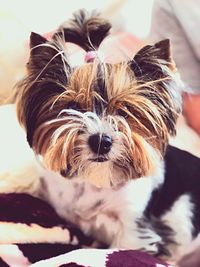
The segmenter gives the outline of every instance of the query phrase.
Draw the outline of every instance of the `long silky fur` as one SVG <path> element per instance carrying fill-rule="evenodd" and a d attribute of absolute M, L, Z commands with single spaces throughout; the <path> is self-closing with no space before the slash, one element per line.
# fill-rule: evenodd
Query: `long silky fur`
<path fill-rule="evenodd" d="M 92 63 L 85 64 L 76 68 L 71 68 L 64 47 L 64 41 L 59 30 L 50 41 L 36 34 L 31 35 L 31 52 L 29 61 L 27 65 L 27 77 L 18 85 L 17 112 L 20 123 L 25 127 L 29 144 L 34 150 L 36 154 L 42 155 L 44 163 L 49 169 L 58 172 L 67 171 L 68 176 L 89 174 L 92 169 L 89 160 L 89 153 L 87 139 L 89 135 L 107 130 L 113 139 L 116 150 L 110 157 L 109 169 L 124 169 L 124 175 L 126 180 L 151 174 L 155 169 L 167 146 L 169 136 L 175 134 L 175 128 L 176 120 L 180 111 L 181 102 L 180 98 L 179 79 L 174 63 L 171 57 L 169 41 L 165 40 L 153 46 L 146 46 L 136 54 L 132 60 L 115 64 L 101 62 L 98 58 Z M 68 38 L 86 50 L 97 47 L 108 32 L 109 26 L 97 16 L 89 17 L 81 11 L 68 24 Z M 86 29 L 95 36 L 100 32 L 101 34 L 95 39 L 90 37 L 90 41 L 94 42 L 91 47 L 86 41 L 88 37 L 85 31 Z M 98 117 L 95 110 L 96 103 L 100 103 L 104 108 Z M 68 108 L 72 102 L 76 103 L 78 109 Z"/>

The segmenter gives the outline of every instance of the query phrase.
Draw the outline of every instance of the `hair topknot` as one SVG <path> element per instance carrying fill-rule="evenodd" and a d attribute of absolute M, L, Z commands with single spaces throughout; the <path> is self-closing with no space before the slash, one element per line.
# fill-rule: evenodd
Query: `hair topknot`
<path fill-rule="evenodd" d="M 111 28 L 111 24 L 106 20 L 100 17 L 100 15 L 98 12 L 94 11 L 89 12 L 83 9 L 82 9 L 80 10 L 79 10 L 73 14 L 73 18 L 62 24 L 58 30 L 58 32 L 53 36 L 62 35 L 64 36 L 66 42 L 70 42 L 78 45 L 86 51 L 95 50 L 99 47 L 101 43 L 107 35 L 108 35 Z"/>

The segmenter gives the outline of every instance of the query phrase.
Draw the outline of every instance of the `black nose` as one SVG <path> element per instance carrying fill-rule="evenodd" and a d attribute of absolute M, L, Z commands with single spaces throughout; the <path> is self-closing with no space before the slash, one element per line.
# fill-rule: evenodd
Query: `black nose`
<path fill-rule="evenodd" d="M 112 138 L 108 135 L 102 134 L 104 135 L 94 134 L 90 136 L 88 140 L 88 143 L 92 151 L 95 153 L 103 155 L 103 154 L 107 154 L 110 150 L 112 146 Z"/>

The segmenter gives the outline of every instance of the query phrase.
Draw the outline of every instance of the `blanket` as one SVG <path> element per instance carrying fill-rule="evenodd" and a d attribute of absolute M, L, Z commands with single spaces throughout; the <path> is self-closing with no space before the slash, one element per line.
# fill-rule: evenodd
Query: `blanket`
<path fill-rule="evenodd" d="M 109 249 L 103 244 L 96 241 L 93 237 L 87 236 L 83 233 L 75 226 L 59 217 L 53 208 L 42 200 L 24 193 L 0 193 L 0 267 L 24 267 L 28 266 L 37 267 L 43 266 L 56 267 L 126 267 L 168 267 L 171 265 L 166 264 L 144 252 L 132 250 L 113 249 Z"/>

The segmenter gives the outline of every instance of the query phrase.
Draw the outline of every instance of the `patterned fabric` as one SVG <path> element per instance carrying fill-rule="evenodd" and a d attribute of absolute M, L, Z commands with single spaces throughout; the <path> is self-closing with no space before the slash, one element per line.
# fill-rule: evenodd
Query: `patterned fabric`
<path fill-rule="evenodd" d="M 82 250 L 77 250 L 51 259 L 42 261 L 35 264 L 31 265 L 31 267 L 43 267 L 47 266 L 56 267 L 171 267 L 165 264 L 153 257 L 143 252 L 131 250 L 111 250 L 107 249 L 103 250 L 99 249 L 80 249 Z"/>
<path fill-rule="evenodd" d="M 10 193 L 12 194 L 0 194 L 0 267 L 7 267 L 11 266 L 24 267 L 28 266 L 37 267 L 47 266 L 62 267 L 121 267 L 135 267 L 165 267 L 170 265 L 164 264 L 158 260 L 147 254 L 142 252 L 131 250 L 115 250 L 107 249 L 90 237 L 85 236 L 81 231 L 71 224 L 66 222 L 56 214 L 56 213 L 48 204 L 41 200 L 25 194 Z"/>

